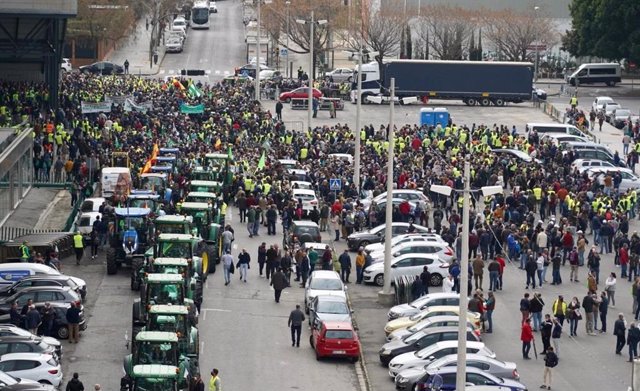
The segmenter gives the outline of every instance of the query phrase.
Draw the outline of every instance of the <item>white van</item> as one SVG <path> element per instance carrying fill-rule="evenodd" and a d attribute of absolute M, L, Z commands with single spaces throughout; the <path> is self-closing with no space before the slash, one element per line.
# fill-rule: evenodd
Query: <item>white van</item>
<path fill-rule="evenodd" d="M 621 82 L 621 66 L 617 63 L 587 63 L 582 65 L 576 70 L 571 75 L 567 76 L 567 82 L 573 86 L 586 84 L 603 83 L 609 86 L 615 86 L 615 84 Z"/>
<path fill-rule="evenodd" d="M 43 264 L 19 262 L 15 262 L 11 263 L 6 263 L 0 264 L 0 286 L 4 286 L 12 284 L 28 276 L 49 274 L 54 275 L 58 275 L 62 274 L 56 269 Z M 79 286 L 86 291 L 86 282 L 82 279 L 71 276 L 69 277 Z"/>
<path fill-rule="evenodd" d="M 121 167 L 104 167 L 101 172 L 101 197 L 106 198 L 112 197 L 115 193 L 122 194 L 128 194 L 132 186 L 131 172 L 129 168 Z"/>
<path fill-rule="evenodd" d="M 545 133 L 564 133 L 585 138 L 592 141 L 592 137 L 591 137 L 574 126 L 569 124 L 551 123 L 526 123 L 526 129 L 527 133 L 535 130 L 541 138 Z"/>

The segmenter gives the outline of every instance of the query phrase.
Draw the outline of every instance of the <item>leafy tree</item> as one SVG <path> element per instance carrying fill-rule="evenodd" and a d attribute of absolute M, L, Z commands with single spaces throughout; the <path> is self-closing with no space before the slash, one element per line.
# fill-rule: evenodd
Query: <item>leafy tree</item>
<path fill-rule="evenodd" d="M 640 61 L 640 16 L 640 2 L 636 0 L 573 0 L 570 6 L 570 10 L 572 18 L 572 28 L 562 39 L 563 49 L 575 56 L 595 56 L 613 60 L 626 59 L 633 61 Z"/>

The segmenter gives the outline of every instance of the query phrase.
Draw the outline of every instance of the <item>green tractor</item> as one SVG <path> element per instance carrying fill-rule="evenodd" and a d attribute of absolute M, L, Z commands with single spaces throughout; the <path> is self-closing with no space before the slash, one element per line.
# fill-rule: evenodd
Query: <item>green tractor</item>
<path fill-rule="evenodd" d="M 206 171 L 204 167 L 200 166 L 199 166 L 192 169 L 189 176 L 191 180 L 195 180 L 212 181 L 216 178 L 216 173 L 207 170 Z"/>
<path fill-rule="evenodd" d="M 186 293 L 187 297 L 193 300 L 197 307 L 198 308 L 203 299 L 203 284 L 200 272 L 196 267 L 193 267 L 193 259 L 177 258 L 155 258 L 149 260 L 149 266 L 148 268 L 150 273 L 175 274 L 183 276 L 183 281 L 185 285 Z"/>
<path fill-rule="evenodd" d="M 185 355 L 197 363 L 199 356 L 199 337 L 198 330 L 194 322 L 195 319 L 190 315 L 191 310 L 188 306 L 182 305 L 150 305 L 148 312 L 148 317 L 147 322 L 143 327 L 133 326 L 133 336 L 146 331 L 159 331 L 176 333 L 178 337 L 178 344 L 179 352 Z"/>
<path fill-rule="evenodd" d="M 133 266 L 134 263 L 142 261 L 148 244 L 148 240 L 153 233 L 148 232 L 151 226 L 148 220 L 152 209 L 146 208 L 115 208 L 115 223 L 113 231 L 114 233 L 110 241 L 110 247 L 106 249 L 107 270 L 107 274 L 116 274 L 119 266 L 124 263 Z"/>
<path fill-rule="evenodd" d="M 223 187 L 223 183 L 218 181 L 196 180 L 191 180 L 189 186 L 189 191 L 221 193 Z"/>
<path fill-rule="evenodd" d="M 187 194 L 186 198 L 186 202 L 190 202 L 207 203 L 211 205 L 216 205 L 218 201 L 218 195 L 213 192 L 200 192 L 192 191 Z"/>
<path fill-rule="evenodd" d="M 126 375 L 121 381 L 121 391 L 179 391 L 185 389 L 179 387 L 179 378 L 180 368 L 170 365 L 148 364 L 144 365 L 134 365 L 131 375 Z"/>
<path fill-rule="evenodd" d="M 180 305 L 187 305 L 192 318 L 197 322 L 196 308 L 193 300 L 187 297 L 187 293 L 186 284 L 182 275 L 173 274 L 149 273 L 144 276 L 140 291 L 140 298 L 135 300 L 132 306 L 132 317 L 134 329 L 133 335 L 135 335 L 136 327 L 140 328 L 147 322 L 148 314 L 148 310 L 150 306 L 163 304 Z"/>
<path fill-rule="evenodd" d="M 132 353 L 124 357 L 123 369 L 127 376 L 132 377 L 134 368 L 138 365 L 165 365 L 179 367 L 179 389 L 187 389 L 193 375 L 199 372 L 198 362 L 197 358 L 189 357 L 186 353 L 180 350 L 178 334 L 176 332 L 156 331 L 140 331 L 134 338 L 132 345 Z"/>
<path fill-rule="evenodd" d="M 192 233 L 196 236 L 202 237 L 206 244 L 206 251 L 209 257 L 208 260 L 209 269 L 202 269 L 207 270 L 211 273 L 215 272 L 215 265 L 220 262 L 222 247 L 222 232 L 224 225 L 224 215 L 221 215 L 221 208 L 214 208 L 211 204 L 203 202 L 182 202 L 181 213 L 191 219 L 193 228 Z"/>

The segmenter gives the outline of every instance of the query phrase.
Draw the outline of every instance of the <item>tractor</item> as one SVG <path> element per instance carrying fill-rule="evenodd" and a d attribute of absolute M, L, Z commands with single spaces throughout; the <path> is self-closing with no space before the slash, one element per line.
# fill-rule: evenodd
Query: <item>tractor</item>
<path fill-rule="evenodd" d="M 155 172 L 147 173 L 141 174 L 139 188 L 146 190 L 151 190 L 156 192 L 164 202 L 171 202 L 172 196 L 172 189 L 169 183 L 169 178 L 167 173 Z"/>
<path fill-rule="evenodd" d="M 213 181 L 217 174 L 210 171 L 205 170 L 203 166 L 199 166 L 192 169 L 189 176 L 191 180 Z"/>
<path fill-rule="evenodd" d="M 133 324 L 132 334 L 137 336 L 140 332 L 153 331 L 159 331 L 176 333 L 178 337 L 178 342 L 179 352 L 184 355 L 195 361 L 196 366 L 199 358 L 199 337 L 198 330 L 195 324 L 195 320 L 190 314 L 190 307 L 183 305 L 150 305 L 148 312 L 148 319 L 144 326 Z"/>
<path fill-rule="evenodd" d="M 211 255 L 205 241 L 196 236 L 189 234 L 163 234 L 156 235 L 155 242 L 155 246 L 147 251 L 145 255 L 147 259 L 151 258 L 183 258 L 187 259 L 191 267 L 190 275 L 198 275 L 205 282 L 207 278 L 206 272 L 211 267 L 210 263 Z"/>
<path fill-rule="evenodd" d="M 158 216 L 154 221 L 155 229 L 157 234 L 191 234 L 191 225 L 192 219 L 182 215 L 165 215 L 163 216 Z"/>
<path fill-rule="evenodd" d="M 201 271 L 201 267 L 193 266 L 193 259 L 177 258 L 157 258 L 149 260 L 149 273 L 178 274 L 184 276 L 184 280 L 187 297 L 193 300 L 199 309 L 198 304 L 202 302 L 203 296 L 203 285 Z"/>
<path fill-rule="evenodd" d="M 145 208 L 115 208 L 115 223 L 113 229 L 113 234 L 110 240 L 110 247 L 106 250 L 107 268 L 107 273 L 111 275 L 116 274 L 119 266 L 124 263 L 131 265 L 144 259 L 144 254 L 147 248 L 148 240 L 153 233 L 148 232 L 150 227 L 148 220 L 151 209 Z"/>
<path fill-rule="evenodd" d="M 135 366 L 140 365 L 169 365 L 179 368 L 179 389 L 187 388 L 193 375 L 199 372 L 198 363 L 197 358 L 189 357 L 186 352 L 180 350 L 179 339 L 177 332 L 157 331 L 140 331 L 134 337 L 132 344 L 132 353 L 125 356 L 123 366 L 124 372 L 131 377 Z"/>
<path fill-rule="evenodd" d="M 196 308 L 193 300 L 187 297 L 187 293 L 186 284 L 182 275 L 174 274 L 149 273 L 144 276 L 140 290 L 140 298 L 135 300 L 132 306 L 132 313 L 133 325 L 142 326 L 146 323 L 148 314 L 147 312 L 150 306 L 162 304 L 181 305 L 185 305 L 189 307 L 189 312 L 196 323 L 197 321 Z"/>
<path fill-rule="evenodd" d="M 181 382 L 179 378 L 180 368 L 170 365 L 161 365 L 147 364 L 145 365 L 137 365 L 133 367 L 131 375 L 125 375 L 121 382 L 121 391 L 177 391 L 186 390 L 186 388 L 180 388 L 177 383 Z"/>
<path fill-rule="evenodd" d="M 160 196 L 154 192 L 145 190 L 141 191 L 134 190 L 127 196 L 126 203 L 127 207 L 132 208 L 149 208 L 152 212 L 156 212 L 160 204 L 159 200 Z"/>
<path fill-rule="evenodd" d="M 224 217 L 221 213 L 221 208 L 215 208 L 210 204 L 202 202 L 182 202 L 181 213 L 192 219 L 192 233 L 196 236 L 201 237 L 206 243 L 209 269 L 204 269 L 211 273 L 215 272 L 215 265 L 220 262 L 222 247 L 222 232 L 224 225 Z"/>
<path fill-rule="evenodd" d="M 189 202 L 207 203 L 212 205 L 216 205 L 218 201 L 218 194 L 211 192 L 197 192 L 193 191 L 188 193 L 186 197 L 186 201 Z"/>
<path fill-rule="evenodd" d="M 222 182 L 205 180 L 191 180 L 189 184 L 189 191 L 203 192 L 207 192 L 220 193 L 221 195 L 223 184 Z"/>

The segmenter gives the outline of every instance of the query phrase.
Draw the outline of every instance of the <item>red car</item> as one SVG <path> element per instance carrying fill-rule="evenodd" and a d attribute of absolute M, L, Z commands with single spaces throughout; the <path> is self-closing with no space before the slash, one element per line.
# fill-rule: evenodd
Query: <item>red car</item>
<path fill-rule="evenodd" d="M 312 334 L 310 337 L 310 344 L 315 349 L 316 355 L 316 359 L 319 360 L 325 357 L 343 357 L 350 358 L 352 362 L 358 361 L 360 353 L 360 346 L 358 337 L 350 322 L 323 322 L 312 328 Z"/>
<path fill-rule="evenodd" d="M 290 91 L 284 92 L 280 94 L 279 99 L 280 101 L 289 102 L 293 99 L 308 99 L 309 92 L 308 87 L 301 87 Z M 314 88 L 312 93 L 314 98 L 320 99 L 323 95 L 320 90 Z"/>

